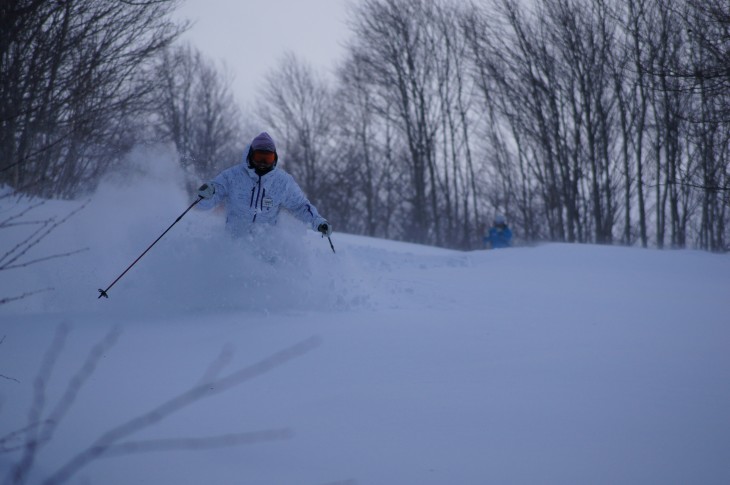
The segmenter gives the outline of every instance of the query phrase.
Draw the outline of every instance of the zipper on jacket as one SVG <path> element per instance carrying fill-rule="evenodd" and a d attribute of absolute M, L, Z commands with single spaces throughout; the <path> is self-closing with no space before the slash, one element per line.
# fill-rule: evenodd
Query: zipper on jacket
<path fill-rule="evenodd" d="M 259 204 L 259 198 L 261 194 L 261 175 L 258 175 L 258 180 L 257 185 L 258 189 L 256 192 L 256 199 L 254 204 L 253 201 L 253 192 L 256 187 L 252 187 L 252 202 L 249 207 L 253 207 L 255 209 L 254 216 L 252 222 L 255 222 L 257 214 L 257 213 L 256 209 Z M 263 198 L 261 203 L 262 205 L 263 203 Z"/>

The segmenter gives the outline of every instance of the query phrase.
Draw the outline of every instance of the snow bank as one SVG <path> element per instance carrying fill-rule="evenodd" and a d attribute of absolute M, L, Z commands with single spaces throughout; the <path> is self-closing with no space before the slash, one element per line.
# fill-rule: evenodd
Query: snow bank
<path fill-rule="evenodd" d="M 132 441 L 217 436 L 243 431 L 286 429 L 285 438 L 256 445 L 129 455 L 95 461 L 76 476 L 74 481 L 112 485 L 133 483 L 368 484 L 487 484 L 730 483 L 727 452 L 730 447 L 730 353 L 726 350 L 730 337 L 730 256 L 695 252 L 561 244 L 493 251 L 461 252 L 334 233 L 335 255 L 325 240 L 289 218 L 265 241 L 232 241 L 225 236 L 220 214 L 192 211 L 100 301 L 96 296 L 192 202 L 163 152 L 149 158 L 139 155 L 133 169 L 106 181 L 87 207 L 27 254 L 30 258 L 87 247 L 89 251 L 0 274 L 0 295 L 52 285 L 56 290 L 0 306 L 0 375 L 0 405 L 0 438 L 24 426 L 33 401 L 35 377 L 59 323 L 67 321 L 72 329 L 45 386 L 46 409 L 52 409 L 91 348 L 113 327 L 122 331 L 115 345 L 105 351 L 50 442 L 39 453 L 30 483 L 37 483 L 110 428 L 127 421 L 193 386 L 253 365 L 280 350 L 315 336 L 316 349 L 223 393 L 213 393 L 130 437 Z M 81 204 L 53 202 L 39 208 L 37 217 L 69 211 Z M 17 453 L 0 454 L 0 475 L 9 468 Z M 3 232 L 3 246 L 21 233 Z M 5 444 L 22 444 L 23 434 Z"/>
<path fill-rule="evenodd" d="M 345 307 L 359 302 L 359 296 L 350 289 L 339 291 L 339 282 L 348 263 L 347 257 L 333 255 L 327 242 L 287 214 L 268 235 L 252 240 L 233 240 L 225 233 L 221 212 L 192 210 L 182 219 L 109 291 L 110 299 L 97 302 L 98 288 L 106 289 L 195 199 L 183 190 L 183 181 L 172 154 L 158 149 L 133 153 L 125 167 L 107 177 L 88 201 L 56 202 L 33 211 L 34 218 L 61 217 L 86 203 L 84 209 L 54 231 L 53 235 L 31 249 L 27 257 L 34 258 L 84 249 L 82 253 L 36 265 L 29 271 L 20 268 L 0 283 L 0 295 L 49 288 L 54 290 L 16 302 L 0 311 L 59 313 L 68 312 L 130 314 L 207 312 L 211 310 L 230 311 L 245 309 L 262 312 Z M 20 240 L 31 229 L 19 228 L 14 231 L 6 231 L 8 243 Z M 27 202 L 2 206 L 4 213 L 18 212 Z"/>

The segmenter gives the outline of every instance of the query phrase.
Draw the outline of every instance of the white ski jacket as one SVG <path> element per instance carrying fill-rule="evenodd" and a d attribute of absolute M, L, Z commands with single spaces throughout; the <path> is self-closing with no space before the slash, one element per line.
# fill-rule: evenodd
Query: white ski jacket
<path fill-rule="evenodd" d="M 235 236 L 242 236 L 251 233 L 254 225 L 264 224 L 275 225 L 282 207 L 291 212 L 296 218 L 309 225 L 315 232 L 320 224 L 327 222 L 309 201 L 291 175 L 275 166 L 270 172 L 260 176 L 244 162 L 225 170 L 211 181 L 215 189 L 214 195 L 208 199 L 201 200 L 198 206 L 202 209 L 210 209 L 225 202 L 227 230 Z"/>

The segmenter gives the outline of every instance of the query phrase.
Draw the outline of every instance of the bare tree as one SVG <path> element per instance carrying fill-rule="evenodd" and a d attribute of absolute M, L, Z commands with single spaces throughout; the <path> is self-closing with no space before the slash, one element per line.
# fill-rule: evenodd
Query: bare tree
<path fill-rule="evenodd" d="M 168 48 L 162 53 L 154 70 L 155 88 L 151 95 L 152 123 L 157 140 L 172 141 L 180 157 L 180 163 L 192 183 L 212 175 L 217 171 L 240 160 L 242 128 L 242 113 L 234 99 L 230 88 L 231 78 L 224 69 L 220 69 L 213 63 L 205 59 L 200 52 L 188 45 Z"/>
<path fill-rule="evenodd" d="M 481 215 L 479 200 L 484 194 L 478 177 L 472 137 L 474 137 L 476 99 L 474 82 L 467 69 L 469 45 L 465 22 L 470 16 L 471 11 L 456 4 L 443 2 L 435 5 L 428 20 L 433 23 L 434 34 L 431 49 L 436 60 L 434 69 L 437 83 L 436 87 L 440 104 L 441 128 L 440 132 L 441 150 L 436 150 L 439 178 L 439 192 L 441 196 L 439 211 L 446 214 L 446 221 L 441 228 L 445 233 L 442 240 L 451 247 L 474 248 L 478 242 Z"/>
<path fill-rule="evenodd" d="M 653 36 L 649 30 L 653 27 L 647 8 L 647 2 L 643 0 L 631 0 L 627 2 L 614 2 L 613 13 L 621 32 L 613 50 L 609 54 L 610 71 L 614 81 L 613 92 L 616 98 L 621 148 L 621 157 L 623 161 L 624 191 L 624 223 L 622 239 L 624 244 L 630 244 L 634 241 L 633 212 L 634 202 L 638 211 L 638 236 L 643 248 L 648 246 L 647 223 L 644 188 L 645 171 L 644 166 L 644 148 L 647 126 L 647 119 L 650 94 L 645 65 L 651 62 L 647 58 L 652 52 L 643 40 L 644 36 Z"/>
<path fill-rule="evenodd" d="M 392 0 L 367 0 L 358 5 L 352 15 L 351 26 L 355 35 L 353 43 L 350 47 L 368 71 L 373 90 L 381 99 L 380 106 L 386 107 L 403 142 L 407 155 L 405 159 L 410 171 L 408 182 L 401 185 L 408 191 L 401 194 L 409 198 L 411 216 L 407 222 L 405 238 L 421 242 L 429 241 L 429 230 L 432 226 L 436 237 L 439 233 L 437 210 L 435 167 L 435 144 L 439 121 L 434 61 L 431 49 L 435 44 L 433 22 L 429 21 L 434 4 L 415 0 L 400 1 Z"/>
<path fill-rule="evenodd" d="M 283 148 L 282 153 L 285 157 L 286 168 L 299 180 L 305 193 L 314 200 L 318 200 L 324 179 L 333 163 L 333 155 L 336 151 L 333 136 L 334 127 L 332 123 L 333 95 L 327 83 L 312 67 L 292 53 L 288 53 L 280 61 L 277 67 L 266 75 L 266 83 L 260 96 L 257 111 L 260 117 L 277 133 L 283 136 Z"/>
<path fill-rule="evenodd" d="M 313 72 L 302 69 L 296 59 L 287 59 L 271 79 L 263 112 L 285 133 L 286 143 L 303 153 L 297 168 L 305 180 L 313 174 L 309 147 L 327 145 L 313 142 L 311 127 L 320 119 L 334 159 L 316 165 L 329 167 L 315 188 L 343 218 L 358 218 L 343 225 L 356 231 L 454 247 L 473 248 L 482 214 L 501 212 L 509 215 L 527 240 L 546 238 L 550 240 L 649 245 L 683 247 L 691 240 L 704 247 L 723 248 L 727 243 L 728 130 L 726 117 L 728 102 L 725 43 L 730 12 L 719 0 L 684 0 L 680 2 L 543 0 L 529 4 L 515 0 L 501 0 L 465 6 L 450 0 L 364 0 L 352 8 L 350 24 L 353 35 L 345 62 L 340 68 L 335 108 L 316 91 Z"/>
<path fill-rule="evenodd" d="M 622 242 L 634 241 L 632 218 L 638 215 L 638 235 L 642 245 L 648 245 L 650 216 L 646 207 L 652 204 L 655 242 L 661 248 L 669 236 L 673 248 L 686 246 L 694 208 L 705 198 L 703 221 L 726 221 L 726 199 L 716 194 L 724 192 L 727 153 L 726 132 L 720 124 L 724 96 L 716 69 L 700 67 L 716 63 L 719 42 L 703 49 L 700 39 L 693 40 L 681 24 L 698 26 L 707 22 L 710 10 L 716 20 L 724 18 L 711 1 L 698 11 L 697 2 L 577 2 L 569 0 L 543 0 L 530 7 L 510 0 L 503 0 L 496 9 L 476 9 L 466 23 L 472 70 L 492 123 L 491 149 L 495 150 L 494 163 L 501 178 L 515 177 L 522 182 L 493 186 L 487 196 L 493 205 L 502 203 L 508 191 L 520 191 L 520 206 L 543 212 L 544 229 L 550 239 L 612 242 L 615 225 L 623 211 Z M 544 199 L 541 208 L 528 201 L 532 184 Z M 706 229 L 707 239 L 713 239 L 717 229 Z M 706 180 L 696 179 L 704 172 Z"/>
<path fill-rule="evenodd" d="M 681 176 L 672 181 L 685 197 L 685 201 L 696 194 L 700 195 L 699 243 L 702 248 L 717 251 L 727 251 L 730 237 L 728 233 L 730 200 L 730 76 L 727 67 L 730 62 L 730 47 L 727 40 L 730 35 L 730 4 L 714 0 L 689 0 L 681 18 L 687 34 L 688 50 L 682 66 L 674 73 L 692 96 L 693 106 L 689 116 L 688 143 L 686 150 L 691 161 Z M 688 219 L 686 210 L 680 228 L 684 229 Z"/>
<path fill-rule="evenodd" d="M 395 190 L 395 181 L 403 171 L 392 151 L 392 129 L 387 116 L 380 116 L 377 97 L 370 89 L 368 70 L 357 56 L 351 56 L 338 70 L 339 89 L 337 94 L 334 122 L 336 126 L 337 158 L 334 169 L 337 176 L 326 192 L 334 198 L 328 205 L 328 211 L 335 211 L 344 230 L 374 236 L 386 237 L 392 235 L 390 231 L 391 223 L 403 210 Z"/>
<path fill-rule="evenodd" d="M 0 161 L 0 182 L 28 193 L 69 197 L 81 187 L 92 186 L 108 165 L 117 160 L 133 143 L 134 133 L 129 130 L 128 121 L 143 111 L 143 95 L 150 87 L 141 68 L 153 54 L 169 44 L 184 28 L 172 22 L 168 16 L 179 0 L 144 0 L 129 2 L 110 0 L 49 2 L 32 0 L 24 2 L 4 2 L 0 8 Z"/>

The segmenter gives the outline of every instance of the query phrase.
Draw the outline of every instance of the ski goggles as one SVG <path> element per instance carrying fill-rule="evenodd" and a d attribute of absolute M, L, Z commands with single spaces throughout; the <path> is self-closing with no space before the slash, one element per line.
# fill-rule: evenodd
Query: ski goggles
<path fill-rule="evenodd" d="M 252 162 L 258 164 L 272 165 L 276 160 L 276 153 L 269 151 L 261 151 L 257 150 L 253 152 L 251 158 Z"/>

